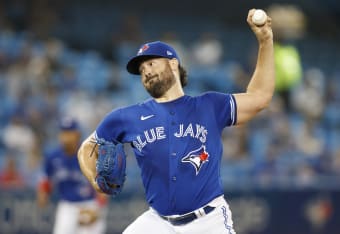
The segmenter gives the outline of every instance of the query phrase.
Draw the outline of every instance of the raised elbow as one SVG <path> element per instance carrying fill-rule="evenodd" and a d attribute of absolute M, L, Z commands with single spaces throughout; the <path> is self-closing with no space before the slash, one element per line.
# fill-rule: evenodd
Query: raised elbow
<path fill-rule="evenodd" d="M 261 111 L 269 107 L 270 104 L 272 99 L 272 95 L 263 95 L 262 97 L 262 95 L 258 98 L 257 107 L 258 111 Z"/>

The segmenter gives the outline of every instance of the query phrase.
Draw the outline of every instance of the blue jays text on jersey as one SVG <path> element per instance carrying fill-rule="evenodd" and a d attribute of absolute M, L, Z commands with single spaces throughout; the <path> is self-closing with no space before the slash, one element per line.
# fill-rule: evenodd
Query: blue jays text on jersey
<path fill-rule="evenodd" d="M 90 200 L 95 198 L 95 192 L 90 184 L 83 175 L 78 162 L 77 155 L 66 155 L 62 147 L 58 147 L 58 148 L 46 155 L 44 166 L 44 170 L 48 180 L 53 184 L 53 186 L 57 191 L 60 199 L 65 201 L 78 202 L 83 201 Z"/>
<path fill-rule="evenodd" d="M 224 128 L 235 124 L 237 109 L 233 95 L 214 92 L 208 92 L 196 97 L 186 95 L 169 102 L 157 103 L 153 98 L 142 103 L 114 110 L 105 117 L 96 129 L 96 137 L 110 141 L 117 140 L 124 143 L 131 143 L 140 169 L 147 200 L 150 206 L 162 215 L 184 214 L 203 206 L 216 197 L 223 194 L 220 176 L 220 166 L 222 154 L 222 148 L 221 135 Z"/>
<path fill-rule="evenodd" d="M 164 139 L 166 138 L 164 126 L 160 126 L 147 130 L 145 130 L 143 135 L 142 136 L 138 135 L 137 140 L 133 141 L 133 144 L 140 152 L 146 144 L 154 142 L 155 140 L 159 140 Z M 178 132 L 175 132 L 174 135 L 176 137 L 184 137 L 188 136 L 199 139 L 202 143 L 202 144 L 205 143 L 206 139 L 207 131 L 204 126 L 197 124 L 194 128 L 192 123 L 190 123 L 185 127 L 185 131 L 184 128 L 184 124 L 180 124 L 179 127 Z"/>

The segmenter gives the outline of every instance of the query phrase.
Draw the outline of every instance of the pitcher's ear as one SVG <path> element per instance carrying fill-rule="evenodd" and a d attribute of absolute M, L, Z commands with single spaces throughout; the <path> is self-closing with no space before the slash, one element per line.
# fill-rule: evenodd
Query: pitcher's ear
<path fill-rule="evenodd" d="M 175 58 L 171 59 L 169 61 L 170 66 L 172 70 L 176 70 L 177 72 L 179 65 L 179 61 Z"/>

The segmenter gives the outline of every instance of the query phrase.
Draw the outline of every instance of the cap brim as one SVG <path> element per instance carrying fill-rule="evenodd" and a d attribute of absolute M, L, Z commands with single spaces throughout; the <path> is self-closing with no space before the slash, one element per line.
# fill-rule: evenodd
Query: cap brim
<path fill-rule="evenodd" d="M 129 62 L 127 64 L 126 68 L 129 73 L 136 75 L 140 75 L 139 67 L 142 62 L 151 58 L 157 58 L 161 56 L 147 55 L 139 55 L 141 56 L 136 56 L 129 60 Z"/>

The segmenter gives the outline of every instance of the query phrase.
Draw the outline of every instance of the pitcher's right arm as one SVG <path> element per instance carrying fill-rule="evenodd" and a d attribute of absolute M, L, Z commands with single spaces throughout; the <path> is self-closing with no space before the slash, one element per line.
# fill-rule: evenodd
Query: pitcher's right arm
<path fill-rule="evenodd" d="M 94 133 L 93 133 L 83 142 L 78 151 L 78 159 L 80 167 L 82 172 L 89 181 L 95 190 L 102 193 L 102 191 L 98 186 L 96 182 L 96 174 L 97 176 L 96 168 L 96 164 L 98 157 L 98 145 L 95 138 Z"/>

